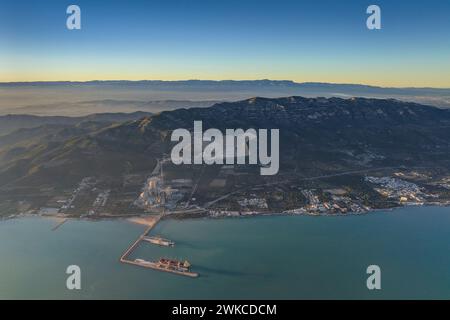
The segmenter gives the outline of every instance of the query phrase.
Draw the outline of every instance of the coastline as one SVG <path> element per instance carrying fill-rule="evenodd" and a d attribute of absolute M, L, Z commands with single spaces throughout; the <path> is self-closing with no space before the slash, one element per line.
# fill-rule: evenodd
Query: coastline
<path fill-rule="evenodd" d="M 364 216 L 373 213 L 384 211 L 393 212 L 399 209 L 413 207 L 450 207 L 450 202 L 440 203 L 431 202 L 420 204 L 411 204 L 387 208 L 378 208 L 360 212 L 334 213 L 314 213 L 302 212 L 293 213 L 285 211 L 281 212 L 254 212 L 226 214 L 225 210 L 223 214 L 215 215 L 202 213 L 200 214 L 188 214 L 184 216 L 182 213 L 167 214 L 162 217 L 158 215 L 135 215 L 127 216 L 126 214 L 120 215 L 83 216 L 44 215 L 43 214 L 25 213 L 0 217 L 0 222 L 9 220 L 25 218 L 46 218 L 54 221 L 58 224 L 70 220 L 90 221 L 92 222 L 121 220 L 138 225 L 149 227 L 154 226 L 157 221 L 169 219 L 179 220 L 198 219 L 213 219 L 236 218 L 249 218 L 261 216 L 300 216 L 323 217 L 335 217 L 358 216 Z"/>

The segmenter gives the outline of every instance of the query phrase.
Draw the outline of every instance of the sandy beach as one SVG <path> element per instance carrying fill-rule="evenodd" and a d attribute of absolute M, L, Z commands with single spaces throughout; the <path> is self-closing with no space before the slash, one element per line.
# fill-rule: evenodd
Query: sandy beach
<path fill-rule="evenodd" d="M 135 217 L 127 219 L 127 221 L 138 224 L 143 225 L 150 227 L 153 226 L 159 221 L 160 217 L 159 215 L 154 215 L 156 216 L 147 216 Z"/>

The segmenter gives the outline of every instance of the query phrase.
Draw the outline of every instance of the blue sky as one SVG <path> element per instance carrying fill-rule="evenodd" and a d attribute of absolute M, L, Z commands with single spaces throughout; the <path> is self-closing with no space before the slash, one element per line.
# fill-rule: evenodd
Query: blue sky
<path fill-rule="evenodd" d="M 72 1 L 54 0 L 42 1 L 0 0 L 0 81 L 124 79 L 260 79 L 264 78 L 347 83 L 361 83 L 388 86 L 421 86 L 450 87 L 450 1 L 439 0 L 421 1 L 363 1 L 359 0 L 341 1 L 322 0 L 310 1 L 199 0 L 95 1 Z M 366 7 L 371 4 L 378 4 L 382 11 L 382 30 L 371 31 L 366 28 Z M 82 14 L 82 30 L 66 30 L 66 7 L 71 4 L 79 4 Z"/>

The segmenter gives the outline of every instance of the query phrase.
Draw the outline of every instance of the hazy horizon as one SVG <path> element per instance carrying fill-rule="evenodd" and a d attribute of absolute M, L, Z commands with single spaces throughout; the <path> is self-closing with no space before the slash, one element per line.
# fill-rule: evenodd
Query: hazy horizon
<path fill-rule="evenodd" d="M 212 82 L 216 83 L 235 82 L 237 83 L 242 82 L 262 82 L 266 81 L 275 82 L 289 82 L 298 85 L 313 84 L 322 85 L 356 86 L 375 87 L 373 88 L 393 89 L 437 89 L 450 90 L 450 85 L 441 87 L 437 86 L 432 87 L 430 86 L 385 86 L 368 83 L 329 82 L 323 81 L 301 81 L 301 82 L 289 79 L 274 79 L 266 78 L 244 79 L 234 79 L 230 78 L 222 79 L 205 79 L 187 78 L 185 79 L 174 79 L 170 80 L 154 79 L 106 79 L 98 80 L 100 79 L 80 80 L 44 80 L 22 81 L 0 81 L 0 85 L 5 84 L 11 85 L 18 84 L 74 84 L 85 84 L 123 82 L 137 83 L 142 82 L 178 83 L 189 82 Z"/>
<path fill-rule="evenodd" d="M 212 81 L 208 80 L 186 81 L 126 81 L 50 82 L 0 83 L 0 115 L 13 114 L 23 114 L 49 116 L 81 116 L 95 113 L 128 112 L 142 111 L 153 113 L 180 108 L 201 107 L 207 107 L 219 102 L 244 100 L 255 96 L 273 98 L 291 96 L 320 97 L 333 97 L 348 98 L 355 97 L 378 98 L 391 98 L 431 105 L 443 108 L 450 108 L 450 89 L 442 88 L 387 88 L 355 84 L 305 83 L 298 83 L 291 81 L 275 81 L 266 79 L 253 81 Z"/>

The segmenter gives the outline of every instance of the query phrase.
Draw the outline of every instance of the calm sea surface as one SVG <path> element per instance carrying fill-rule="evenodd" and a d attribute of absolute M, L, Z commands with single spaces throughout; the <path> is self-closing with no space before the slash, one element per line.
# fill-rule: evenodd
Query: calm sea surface
<path fill-rule="evenodd" d="M 334 217 L 278 216 L 230 219 L 206 219 L 160 222 L 152 232 L 175 241 L 175 248 L 162 248 L 142 242 L 131 258 L 156 259 L 161 256 L 189 260 L 201 277 L 194 279 L 118 263 L 119 256 L 143 231 L 144 227 L 121 221 L 90 222 L 86 221 L 69 221 L 54 232 L 50 230 L 56 223 L 50 219 L 28 218 L 0 221 L 0 299 L 19 298 L 95 299 L 101 298 L 158 299 L 190 299 L 203 298 L 256 299 L 260 298 L 277 299 L 350 298 L 373 299 L 413 299 L 417 298 L 450 299 L 450 208 L 438 207 L 415 207 L 373 213 L 361 216 Z M 374 292 L 366 288 L 366 267 L 372 264 L 380 265 L 382 272 L 382 290 Z M 82 274 L 82 288 L 79 292 L 66 290 L 66 267 L 74 264 L 80 266 Z"/>

